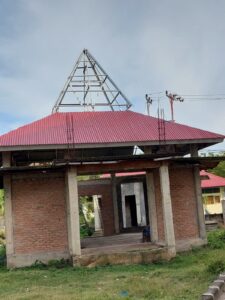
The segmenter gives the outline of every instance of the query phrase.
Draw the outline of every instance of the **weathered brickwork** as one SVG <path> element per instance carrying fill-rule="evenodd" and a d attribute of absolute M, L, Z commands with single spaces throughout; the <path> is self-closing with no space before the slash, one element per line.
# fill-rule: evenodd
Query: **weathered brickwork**
<path fill-rule="evenodd" d="M 180 169 L 169 169 L 170 182 L 172 203 L 175 237 L 178 241 L 180 239 L 195 238 L 199 237 L 198 225 L 197 220 L 197 209 L 195 192 L 195 188 L 194 177 L 192 168 L 184 168 Z M 163 212 L 162 207 L 160 187 L 159 172 L 156 170 L 154 173 L 155 186 L 156 196 L 156 201 L 157 219 L 158 227 L 159 239 L 164 240 L 164 235 Z"/>
<path fill-rule="evenodd" d="M 14 250 L 16 254 L 22 254 L 29 253 L 67 251 L 68 249 L 67 233 L 66 212 L 65 189 L 65 184 L 64 175 L 51 177 L 52 176 L 44 176 L 40 174 L 32 177 L 32 175 L 24 177 L 13 177 L 12 182 L 12 196 L 13 218 Z"/>
<path fill-rule="evenodd" d="M 176 239 L 195 238 L 199 237 L 198 225 L 197 218 L 197 208 L 195 190 L 195 186 L 193 170 L 192 168 L 185 168 L 181 169 L 174 169 L 170 170 L 170 177 L 171 193 L 173 212 L 173 216 L 175 235 Z"/>
<path fill-rule="evenodd" d="M 68 253 L 67 221 L 66 208 L 65 178 L 64 173 L 59 173 L 55 174 L 36 174 L 12 175 L 12 205 L 13 233 L 14 251 L 15 255 L 22 255 L 40 253 L 54 253 Z M 174 227 L 176 240 L 190 239 L 199 237 L 197 217 L 197 209 L 195 195 L 195 184 L 192 168 L 184 168 L 180 169 L 169 169 L 171 191 Z M 114 226 L 114 217 L 112 191 L 110 179 L 102 179 L 97 181 L 79 182 L 78 187 L 79 196 L 83 196 L 102 195 L 101 206 L 104 235 L 111 235 L 115 233 Z M 155 169 L 154 176 L 156 199 L 156 205 L 159 239 L 164 240 L 163 216 L 160 187 L 159 172 Z"/>
<path fill-rule="evenodd" d="M 111 235 L 115 233 L 114 224 L 114 215 L 113 206 L 112 193 L 112 189 L 110 180 L 106 179 L 107 180 L 99 180 L 96 182 L 88 182 L 88 184 L 85 184 L 85 182 L 78 184 L 78 190 L 79 196 L 84 196 L 101 195 L 101 205 L 102 203 L 101 211 L 102 215 L 103 227 L 104 235 Z"/>

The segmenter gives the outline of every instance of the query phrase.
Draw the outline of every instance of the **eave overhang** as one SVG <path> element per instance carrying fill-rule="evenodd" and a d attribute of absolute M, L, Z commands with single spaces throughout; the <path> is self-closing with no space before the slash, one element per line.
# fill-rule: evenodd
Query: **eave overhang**
<path fill-rule="evenodd" d="M 132 172 L 133 171 L 140 171 L 159 168 L 165 162 L 169 164 L 171 168 L 187 167 L 191 167 L 196 166 L 200 169 L 207 169 L 215 167 L 218 163 L 225 160 L 225 157 L 190 157 L 186 158 L 178 157 L 171 157 L 173 156 L 153 158 L 151 155 L 136 155 L 138 156 L 116 158 L 118 159 L 113 161 L 108 160 L 100 161 L 85 161 L 67 160 L 55 161 L 52 165 L 46 166 L 23 166 L 1 167 L 0 170 L 0 175 L 8 174 L 12 174 L 20 172 L 49 172 L 59 170 L 64 170 L 71 166 L 76 166 L 78 170 L 78 175 L 93 174 L 112 173 L 124 171 Z"/>
<path fill-rule="evenodd" d="M 160 145 L 159 140 L 155 141 L 145 141 L 129 142 L 105 143 L 101 143 L 93 144 L 95 143 L 85 144 L 62 144 L 46 145 L 48 144 L 40 145 L 26 145 L 6 146 L 0 146 L 0 152 L 16 151 L 33 150 L 38 150 L 61 149 L 77 149 L 110 148 L 126 147 L 141 146 L 158 146 Z M 223 142 L 224 138 L 214 138 L 212 139 L 200 139 L 178 140 L 168 140 L 163 143 L 163 145 L 174 145 L 197 144 L 201 145 L 199 149 L 205 148 L 204 144 L 208 145 L 212 145 Z"/>

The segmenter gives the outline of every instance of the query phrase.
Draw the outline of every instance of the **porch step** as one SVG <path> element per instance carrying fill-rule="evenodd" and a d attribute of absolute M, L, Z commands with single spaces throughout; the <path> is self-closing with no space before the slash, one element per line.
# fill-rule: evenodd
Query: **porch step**
<path fill-rule="evenodd" d="M 126 264 L 134 264 L 149 263 L 162 260 L 168 260 L 172 258 L 172 256 L 166 248 L 159 247 L 155 247 L 143 249 L 140 247 L 139 249 L 135 248 L 127 249 L 114 249 L 114 251 L 110 252 L 105 249 L 107 251 L 103 251 L 100 253 L 92 252 L 87 254 L 83 254 L 79 257 L 73 257 L 73 266 L 82 266 L 93 267 L 106 265 L 111 264 L 109 265 Z"/>
<path fill-rule="evenodd" d="M 103 230 L 97 230 L 97 232 L 96 230 L 92 236 L 93 237 L 102 237 L 103 235 Z"/>
<path fill-rule="evenodd" d="M 210 221 L 206 221 L 205 223 L 207 232 L 208 231 L 211 231 L 217 229 L 218 227 L 218 222 L 214 220 Z"/>

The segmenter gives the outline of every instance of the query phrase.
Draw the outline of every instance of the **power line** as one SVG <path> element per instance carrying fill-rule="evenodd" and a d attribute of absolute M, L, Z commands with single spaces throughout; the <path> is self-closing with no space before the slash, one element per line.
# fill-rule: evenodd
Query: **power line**
<path fill-rule="evenodd" d="M 223 100 L 221 101 L 225 100 L 225 94 L 223 93 L 219 94 L 182 94 L 182 96 L 185 100 L 190 101 L 218 101 Z"/>
<path fill-rule="evenodd" d="M 182 96 L 183 96 L 187 97 L 185 96 L 196 97 L 209 97 L 207 96 L 211 97 L 220 96 L 225 96 L 225 94 L 223 93 L 219 94 L 182 94 Z"/>
<path fill-rule="evenodd" d="M 224 98 L 185 98 L 184 96 L 185 101 L 213 101 L 211 102 L 216 101 L 221 101 L 225 100 L 225 96 Z"/>
<path fill-rule="evenodd" d="M 225 96 L 224 98 L 189 98 L 181 97 L 184 98 L 185 101 L 213 101 L 211 102 L 216 101 L 223 101 L 225 100 Z M 158 100 L 160 101 L 164 100 L 163 101 L 167 99 L 164 97 L 160 97 L 159 99 L 157 98 L 151 98 L 153 102 L 157 102 Z"/>

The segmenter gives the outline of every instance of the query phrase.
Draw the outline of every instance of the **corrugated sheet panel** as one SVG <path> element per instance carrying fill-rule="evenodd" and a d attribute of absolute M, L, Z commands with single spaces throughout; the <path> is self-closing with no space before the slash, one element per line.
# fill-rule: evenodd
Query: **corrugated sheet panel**
<path fill-rule="evenodd" d="M 158 141 L 159 137 L 158 130 L 158 119 L 138 113 L 130 111 L 113 112 L 109 111 L 105 112 L 82 112 L 56 113 L 12 131 L 4 135 L 0 136 L 0 146 L 54 145 L 67 144 L 90 144 L 140 142 Z M 179 124 L 166 121 L 165 123 L 166 141 L 178 140 L 213 139 L 222 138 L 225 136 Z"/>
<path fill-rule="evenodd" d="M 206 176 L 210 179 L 205 179 L 201 180 L 201 187 L 204 188 L 222 187 L 225 187 L 225 178 L 209 173 L 205 171 L 201 171 L 200 174 L 202 176 Z"/>

